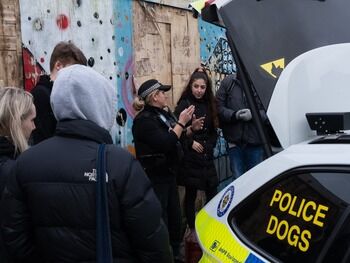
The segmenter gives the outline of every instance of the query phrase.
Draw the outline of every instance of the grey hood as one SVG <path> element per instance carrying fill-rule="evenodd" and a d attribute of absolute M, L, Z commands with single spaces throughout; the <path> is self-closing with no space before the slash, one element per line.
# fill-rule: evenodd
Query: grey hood
<path fill-rule="evenodd" d="M 100 74 L 91 68 L 81 65 L 72 65 L 60 70 L 53 86 L 51 97 L 51 105 L 55 116 L 58 121 L 66 119 L 79 119 L 88 120 L 109 131 L 110 131 L 115 121 L 116 113 L 116 102 L 117 104 L 116 92 L 112 85 Z"/>

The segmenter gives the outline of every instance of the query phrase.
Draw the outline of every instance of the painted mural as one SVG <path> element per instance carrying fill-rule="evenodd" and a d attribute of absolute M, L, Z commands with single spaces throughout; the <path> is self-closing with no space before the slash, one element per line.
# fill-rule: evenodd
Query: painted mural
<path fill-rule="evenodd" d="M 112 6 L 112 0 L 102 1 L 65 0 L 57 1 L 42 0 L 38 1 L 32 1 L 20 0 L 21 27 L 23 51 L 25 52 L 24 62 L 25 80 L 25 89 L 30 90 L 34 86 L 39 75 L 45 72 L 49 72 L 49 64 L 50 56 L 54 46 L 60 41 L 73 41 L 78 47 L 82 49 L 89 62 L 89 65 L 101 73 L 115 85 L 116 66 L 115 59 L 115 39 L 114 30 L 115 19 Z"/>
<path fill-rule="evenodd" d="M 115 36 L 116 34 L 116 61 L 117 91 L 119 111 L 119 117 L 122 116 L 122 123 L 118 122 L 125 125 L 118 125 L 118 138 L 117 142 L 123 147 L 128 149 L 130 152 L 134 153 L 133 139 L 131 130 L 133 117 L 134 117 L 134 111 L 132 107 L 132 103 L 136 92 L 133 81 L 134 71 L 132 45 L 132 36 L 133 32 L 132 15 L 133 9 L 131 0 L 118 0 L 114 2 L 114 7 L 116 19 Z"/>
<path fill-rule="evenodd" d="M 126 121 L 126 112 L 130 110 L 130 102 L 132 95 L 128 93 L 130 82 L 128 75 L 132 76 L 131 53 L 131 26 L 130 18 L 132 10 L 130 0 L 85 1 L 81 0 L 68 0 L 54 1 L 44 0 L 31 2 L 25 0 L 21 0 L 20 4 L 23 60 L 25 88 L 30 91 L 35 85 L 41 74 L 49 73 L 49 64 L 50 56 L 55 45 L 60 41 L 72 41 L 83 51 L 88 60 L 88 65 L 109 79 L 116 90 L 119 99 L 116 107 L 120 109 L 118 122 L 123 125 Z M 131 140 L 123 139 L 128 132 L 130 125 L 123 126 L 119 125 L 116 132 L 116 142 L 125 147 Z"/>
<path fill-rule="evenodd" d="M 116 134 L 116 143 L 134 153 L 131 129 L 134 113 L 132 106 L 132 102 L 136 92 L 133 80 L 135 70 L 133 48 L 133 9 L 132 0 L 107 0 L 103 1 L 93 0 L 89 1 L 79 0 L 62 0 L 58 1 L 46 0 L 29 1 L 20 0 L 22 42 L 24 75 L 25 88 L 30 91 L 35 85 L 40 75 L 49 72 L 49 64 L 50 56 L 54 46 L 60 41 L 73 41 L 84 53 L 88 59 L 88 65 L 107 77 L 116 89 L 118 100 L 116 107 L 119 111 L 117 118 L 118 124 Z M 211 76 L 214 83 L 216 89 L 225 75 L 235 72 L 235 66 L 227 42 L 224 29 L 204 22 L 199 17 L 198 22 L 198 30 L 200 34 L 200 60 Z"/>
<path fill-rule="evenodd" d="M 233 59 L 232 52 L 230 48 L 225 34 L 226 30 L 221 27 L 213 25 L 204 21 L 200 18 L 198 18 L 198 24 L 200 35 L 200 44 L 201 64 L 207 71 L 211 77 L 213 82 L 213 86 L 216 92 L 219 87 L 221 80 L 227 75 L 236 72 L 236 66 Z"/>

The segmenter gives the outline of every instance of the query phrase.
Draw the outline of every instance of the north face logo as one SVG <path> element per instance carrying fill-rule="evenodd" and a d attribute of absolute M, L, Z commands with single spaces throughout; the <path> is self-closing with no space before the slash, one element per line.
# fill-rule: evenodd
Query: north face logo
<path fill-rule="evenodd" d="M 84 173 L 84 177 L 88 177 L 89 182 L 90 181 L 92 181 L 96 182 L 97 174 L 97 170 L 95 169 L 93 169 L 92 172 L 86 172 Z M 108 175 L 106 172 L 106 182 L 108 182 Z"/>

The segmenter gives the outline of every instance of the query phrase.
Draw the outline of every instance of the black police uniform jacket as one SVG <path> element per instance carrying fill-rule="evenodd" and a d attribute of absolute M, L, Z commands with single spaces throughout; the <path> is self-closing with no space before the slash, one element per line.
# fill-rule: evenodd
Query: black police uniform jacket
<path fill-rule="evenodd" d="M 218 179 L 213 159 L 213 150 L 215 146 L 217 137 L 217 133 L 213 123 L 212 117 L 209 113 L 209 107 L 208 102 L 204 99 L 196 99 L 192 94 L 181 99 L 178 104 L 175 110 L 175 114 L 179 115 L 183 110 L 191 105 L 195 105 L 195 110 L 194 115 L 198 118 L 205 116 L 203 129 L 194 132 L 192 137 L 182 137 L 182 142 L 184 146 L 184 157 L 182 170 L 179 174 L 179 184 L 194 187 L 198 189 L 204 190 L 218 186 Z M 192 148 L 193 139 L 202 145 L 204 149 L 202 153 L 199 153 Z"/>
<path fill-rule="evenodd" d="M 145 105 L 144 109 L 135 117 L 132 129 L 134 140 L 137 159 L 140 161 L 147 174 L 153 183 L 168 183 L 173 182 L 176 178 L 176 173 L 182 153 L 181 152 L 182 150 L 180 142 L 176 134 L 170 129 L 176 121 L 168 112 L 156 107 Z"/>
<path fill-rule="evenodd" d="M 11 253 L 20 262 L 96 262 L 95 248 L 96 242 L 96 219 L 94 170 L 96 166 L 96 156 L 99 143 L 112 143 L 109 133 L 104 129 L 89 121 L 81 120 L 67 120 L 58 123 L 55 136 L 27 150 L 17 160 L 14 179 L 5 191 L 4 199 L 6 212 L 2 229 L 5 241 Z M 113 257 L 115 262 L 171 262 L 169 248 L 168 234 L 161 217 L 161 207 L 142 168 L 133 156 L 118 147 L 110 145 L 106 148 L 106 168 L 108 176 L 107 188 Z"/>

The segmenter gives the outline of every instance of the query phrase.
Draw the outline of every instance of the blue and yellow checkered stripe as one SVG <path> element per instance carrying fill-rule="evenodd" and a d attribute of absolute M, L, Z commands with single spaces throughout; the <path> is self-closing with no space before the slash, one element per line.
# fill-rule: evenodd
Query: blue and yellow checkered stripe
<path fill-rule="evenodd" d="M 197 214 L 196 221 L 196 230 L 201 244 L 204 251 L 200 263 L 210 263 L 214 262 L 231 263 L 257 263 L 264 262 L 259 258 L 253 254 L 252 254 L 250 250 L 237 241 L 230 231 L 227 226 L 211 216 L 203 209 Z"/>

